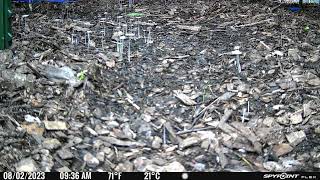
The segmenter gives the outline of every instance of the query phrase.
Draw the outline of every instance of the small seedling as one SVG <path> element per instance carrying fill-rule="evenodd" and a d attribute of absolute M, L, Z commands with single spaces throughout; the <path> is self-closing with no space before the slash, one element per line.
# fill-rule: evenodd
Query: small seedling
<path fill-rule="evenodd" d="M 138 28 L 137 27 L 133 29 L 134 39 L 135 40 L 139 39 L 138 38 Z"/>
<path fill-rule="evenodd" d="M 99 25 L 102 30 L 103 29 L 104 33 L 104 37 L 106 32 L 106 27 L 105 22 L 106 24 L 106 18 L 101 18 L 99 21 Z M 101 27 L 102 27 L 103 28 L 101 28 Z"/>
<path fill-rule="evenodd" d="M 127 24 L 123 24 L 122 27 L 123 27 L 123 31 L 126 35 L 128 32 L 128 28 Z"/>
<path fill-rule="evenodd" d="M 304 27 L 304 32 L 309 32 L 310 31 L 310 27 L 308 25 Z"/>
<path fill-rule="evenodd" d="M 135 36 L 134 35 L 133 33 L 131 33 L 127 34 L 127 35 L 129 39 L 128 44 L 128 62 L 130 62 L 130 57 L 131 59 L 130 55 L 131 57 L 131 46 L 130 48 L 131 44 L 131 38 Z"/>
<path fill-rule="evenodd" d="M 242 123 L 246 122 L 245 121 L 245 115 L 246 111 L 244 107 L 242 110 Z"/>
<path fill-rule="evenodd" d="M 64 17 L 65 19 L 69 19 L 69 6 L 67 5 L 65 6 Z M 63 18 L 62 17 L 62 19 L 63 19 Z"/>
<path fill-rule="evenodd" d="M 147 30 L 143 29 L 143 35 L 144 33 L 143 39 L 144 37 L 144 42 L 147 43 L 147 40 L 146 31 Z"/>
<path fill-rule="evenodd" d="M 117 38 L 116 46 L 117 44 L 116 49 L 116 50 L 119 54 L 120 52 L 120 42 Z"/>
<path fill-rule="evenodd" d="M 117 46 L 117 50 L 118 54 L 120 51 L 119 47 L 121 46 L 119 46 L 120 42 L 120 38 L 123 33 L 122 34 L 121 27 L 116 27 L 116 31 L 115 29 L 116 33 Z"/>
<path fill-rule="evenodd" d="M 139 13 L 133 12 L 135 13 L 131 13 L 127 14 L 127 16 L 132 17 L 141 17 L 145 15 L 143 13 Z"/>
<path fill-rule="evenodd" d="M 140 23 L 140 17 L 135 18 L 137 19 L 136 23 L 135 23 L 137 27 L 137 38 L 140 39 L 141 38 L 140 29 L 140 25 L 141 21 Z"/>
<path fill-rule="evenodd" d="M 129 32 L 132 33 L 133 33 L 134 29 L 134 24 L 130 24 Z"/>
<path fill-rule="evenodd" d="M 86 75 L 87 71 L 85 70 L 83 70 L 77 74 L 77 76 L 78 80 L 82 81 L 85 80 Z"/>
<path fill-rule="evenodd" d="M 140 39 L 141 37 L 140 30 L 140 26 L 138 24 L 137 31 L 137 38 Z"/>
<path fill-rule="evenodd" d="M 32 12 L 33 11 L 32 0 L 29 0 L 28 2 L 29 10 Z"/>
<path fill-rule="evenodd" d="M 119 33 L 118 34 L 119 37 L 121 33 L 122 33 L 121 28 L 119 25 L 117 28 L 116 26 L 115 32 Z"/>
<path fill-rule="evenodd" d="M 123 58 L 123 47 L 124 41 L 126 37 L 124 36 L 122 36 L 120 37 L 119 48 L 120 60 L 124 59 Z"/>
<path fill-rule="evenodd" d="M 164 145 L 167 144 L 166 135 L 166 128 L 167 127 L 163 126 L 163 135 L 162 133 L 163 139 L 163 143 Z"/>
<path fill-rule="evenodd" d="M 123 0 L 119 0 L 119 10 L 122 11 L 123 10 L 122 3 L 123 5 Z"/>
<path fill-rule="evenodd" d="M 237 69 L 240 74 L 241 72 L 241 67 L 240 60 L 240 56 L 242 53 L 239 49 L 241 48 L 239 46 L 235 46 L 234 49 L 231 54 L 236 56 L 236 63 L 235 61 Z"/>
<path fill-rule="evenodd" d="M 25 30 L 27 26 L 27 22 L 26 21 L 27 17 L 29 17 L 29 15 L 22 15 L 21 18 L 21 25 L 20 23 L 21 28 L 23 28 Z"/>
<path fill-rule="evenodd" d="M 134 3 L 134 0 L 129 0 L 129 8 L 131 8 Z"/>
<path fill-rule="evenodd" d="M 130 17 L 128 25 L 129 23 L 130 27 L 129 25 L 129 31 L 133 30 L 132 29 L 133 23 L 133 18 L 132 20 Z"/>
<path fill-rule="evenodd" d="M 87 37 L 86 35 L 87 42 L 86 43 L 88 47 L 89 49 L 90 47 L 91 40 L 90 35 L 92 32 L 93 31 L 91 31 L 87 31 Z"/>
<path fill-rule="evenodd" d="M 56 27 L 60 27 L 63 22 L 63 19 L 54 19 L 55 25 Z"/>
<path fill-rule="evenodd" d="M 123 16 L 117 16 L 117 22 L 119 27 L 121 27 L 121 23 Z"/>
<path fill-rule="evenodd" d="M 149 44 L 153 43 L 151 36 L 151 26 L 150 28 L 149 26 L 148 31 L 147 44 Z"/>
<path fill-rule="evenodd" d="M 105 35 L 105 31 L 102 31 L 100 32 L 101 36 L 101 47 L 104 48 Z"/>
<path fill-rule="evenodd" d="M 77 46 L 78 44 L 78 38 L 77 34 L 72 34 L 71 37 L 71 44 Z"/>

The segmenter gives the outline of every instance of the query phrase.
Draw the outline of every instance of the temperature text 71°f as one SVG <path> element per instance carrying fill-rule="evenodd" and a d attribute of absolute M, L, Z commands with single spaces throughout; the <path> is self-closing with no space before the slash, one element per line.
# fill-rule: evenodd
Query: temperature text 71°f
<path fill-rule="evenodd" d="M 121 172 L 108 172 L 108 180 L 120 180 L 121 178 Z"/>

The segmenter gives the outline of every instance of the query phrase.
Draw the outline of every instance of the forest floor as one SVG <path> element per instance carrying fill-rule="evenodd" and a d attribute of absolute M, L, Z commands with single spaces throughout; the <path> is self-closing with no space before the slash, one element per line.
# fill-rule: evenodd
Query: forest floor
<path fill-rule="evenodd" d="M 1 53 L 0 100 L 0 171 L 201 171 L 320 171 L 320 72 L 320 7 L 307 7 L 301 12 L 292 12 L 289 5 L 281 5 L 274 3 L 247 3 L 236 0 L 186 1 L 142 1 L 131 7 L 101 0 L 91 1 L 82 0 L 72 4 L 34 4 L 32 10 L 21 4 L 14 4 L 13 28 L 14 40 L 10 50 Z"/>

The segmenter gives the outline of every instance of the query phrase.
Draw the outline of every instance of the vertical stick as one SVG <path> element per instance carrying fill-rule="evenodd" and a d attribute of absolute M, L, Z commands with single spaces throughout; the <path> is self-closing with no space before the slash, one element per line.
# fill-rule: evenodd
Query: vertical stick
<path fill-rule="evenodd" d="M 128 44 L 128 62 L 131 62 L 131 40 L 134 35 L 135 34 L 130 33 L 128 34 L 127 35 L 129 39 Z"/>
<path fill-rule="evenodd" d="M 242 116 L 242 123 L 244 123 L 245 119 L 245 109 L 243 107 Z"/>

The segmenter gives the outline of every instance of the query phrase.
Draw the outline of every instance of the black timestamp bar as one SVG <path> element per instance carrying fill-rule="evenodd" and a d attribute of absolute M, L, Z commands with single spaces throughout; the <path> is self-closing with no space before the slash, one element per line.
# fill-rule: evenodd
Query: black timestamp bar
<path fill-rule="evenodd" d="M 60 172 L 19 172 L 0 172 L 0 180 L 65 180 L 126 180 L 165 180 L 169 179 L 180 180 L 199 180 L 197 179 L 205 180 L 220 179 L 227 178 L 234 179 L 259 180 L 259 179 L 263 180 L 276 179 L 283 180 L 296 179 L 311 180 L 315 180 L 320 178 L 320 172 L 281 172 L 283 173 L 267 172 L 263 173 L 259 172 L 248 172 L 244 173 L 234 172 L 175 172 L 171 173 L 167 172 Z"/>

